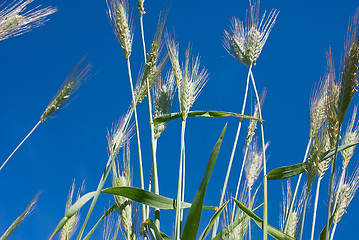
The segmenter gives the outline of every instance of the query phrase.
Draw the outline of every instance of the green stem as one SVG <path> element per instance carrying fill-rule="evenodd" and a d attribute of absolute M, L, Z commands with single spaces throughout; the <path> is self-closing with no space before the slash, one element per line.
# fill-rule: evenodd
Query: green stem
<path fill-rule="evenodd" d="M 158 174 L 157 167 L 156 146 L 155 147 L 154 129 L 152 109 L 152 104 L 151 95 L 150 91 L 148 77 L 146 80 L 147 89 L 148 103 L 149 112 L 150 126 L 151 141 L 152 155 L 153 173 L 154 193 L 159 194 Z M 142 41 L 143 47 L 144 56 L 145 64 L 147 61 L 146 54 L 146 50 L 144 34 L 143 20 L 143 16 L 142 15 L 140 16 L 141 30 Z M 160 211 L 157 207 L 155 210 L 155 223 L 159 231 L 160 229 Z"/>
<path fill-rule="evenodd" d="M 245 162 L 247 157 L 248 151 L 248 146 L 246 146 L 243 160 L 243 165 L 242 163 L 239 179 L 237 185 L 235 197 L 235 199 L 238 199 L 239 189 L 242 176 L 244 168 Z M 236 208 L 233 208 L 231 218 L 231 223 L 233 222 Z"/>
<path fill-rule="evenodd" d="M 252 218 L 248 217 L 248 240 L 251 240 L 251 219 Z M 250 205 L 249 204 L 249 209 L 252 210 L 253 202 L 251 198 L 251 188 L 248 188 L 248 197 Z"/>
<path fill-rule="evenodd" d="M 1 166 L 0 168 L 0 172 L 2 169 L 6 164 L 9 160 L 20 147 L 27 139 L 35 130 L 39 125 L 39 124 L 43 122 L 40 120 L 27 135 L 20 143 L 13 151 L 10 155 Z"/>
<path fill-rule="evenodd" d="M 143 51 L 145 63 L 147 61 L 146 58 L 147 55 L 145 42 L 144 33 L 143 19 L 143 15 L 141 14 L 140 15 L 141 34 L 142 39 Z"/>
<path fill-rule="evenodd" d="M 320 179 L 318 178 L 316 191 L 314 207 L 313 214 L 312 228 L 311 235 L 311 240 L 314 240 L 314 235 L 316 219 L 317 209 L 319 196 L 319 192 L 321 180 L 321 177 Z"/>
<path fill-rule="evenodd" d="M 225 179 L 222 190 L 219 206 L 221 206 L 223 203 L 226 190 L 230 173 L 235 153 L 237 146 L 239 136 L 241 127 L 241 125 L 243 118 L 240 118 L 238 125 L 234 143 L 233 146 L 232 151 L 229 162 Z M 241 115 L 244 115 L 248 91 L 249 82 L 251 69 L 252 69 L 252 64 L 250 64 L 247 76 L 246 86 L 242 108 Z M 219 221 L 217 220 L 213 227 L 212 234 L 212 238 L 216 237 Z M 239 179 L 240 183 L 241 179 Z M 243 164 L 241 165 L 244 165 L 244 161 Z"/>
<path fill-rule="evenodd" d="M 138 151 L 139 163 L 140 175 L 141 189 L 145 189 L 144 186 L 144 179 L 143 172 L 142 157 L 140 139 L 140 135 L 139 130 L 137 113 L 136 106 L 134 91 L 132 78 L 131 67 L 129 57 L 127 60 L 127 64 L 129 77 L 130 85 L 131 89 L 132 101 L 133 106 L 132 106 L 134 113 L 135 119 L 135 123 L 137 142 Z M 146 220 L 146 210 L 145 205 L 142 205 L 142 212 L 143 220 Z"/>
<path fill-rule="evenodd" d="M 304 227 L 305 220 L 306 214 L 307 204 L 309 197 L 310 189 L 307 189 L 307 192 L 304 204 L 302 216 L 301 223 L 300 236 L 299 240 L 302 240 L 302 238 Z"/>
<path fill-rule="evenodd" d="M 96 193 L 92 201 L 86 217 L 82 226 L 77 237 L 77 240 L 80 240 L 82 237 L 83 233 L 88 221 L 91 214 L 99 196 L 104 185 L 108 176 L 110 170 L 113 165 L 114 163 L 115 165 L 115 157 L 117 156 L 110 156 L 107 163 L 104 171 L 102 175 L 96 191 Z M 127 121 L 123 128 L 122 132 L 126 132 L 128 128 L 129 124 L 130 121 Z M 129 113 L 128 118 L 131 119 L 133 113 L 133 109 L 132 107 Z"/>
<path fill-rule="evenodd" d="M 180 161 L 178 179 L 177 199 L 176 202 L 176 210 L 175 229 L 175 240 L 179 240 L 180 239 L 181 231 L 181 206 L 182 192 L 183 172 L 184 151 L 185 150 L 184 139 L 186 123 L 186 120 L 182 120 L 181 137 L 181 150 Z"/>
<path fill-rule="evenodd" d="M 288 227 L 289 222 L 288 220 L 290 219 L 290 215 L 292 212 L 294 206 L 294 202 L 295 202 L 301 180 L 303 174 L 300 174 L 298 178 L 295 190 L 291 201 L 290 206 L 288 210 L 286 219 L 285 223 L 284 232 L 286 232 Z M 304 163 L 307 159 L 310 147 L 312 142 L 312 138 L 310 138 L 308 142 L 305 154 L 303 161 Z"/>
<path fill-rule="evenodd" d="M 268 209 L 267 192 L 267 180 L 266 165 L 265 144 L 264 132 L 263 121 L 260 121 L 261 131 L 262 144 L 263 158 L 263 204 L 264 202 L 263 209 L 263 240 L 267 240 L 268 230 L 268 212 L 267 207 Z M 261 111 L 261 108 L 260 101 L 255 82 L 252 71 L 250 70 L 251 77 L 252 81 L 252 83 L 256 97 L 258 106 L 259 118 L 263 119 Z"/>
<path fill-rule="evenodd" d="M 338 224 L 334 224 L 331 235 L 330 240 L 333 240 L 335 232 L 337 225 Z"/>
<path fill-rule="evenodd" d="M 330 228 L 329 222 L 331 217 L 331 207 L 334 189 L 334 178 L 336 163 L 338 150 L 339 142 L 340 135 L 341 125 L 339 125 L 337 135 L 335 151 L 331 167 L 330 185 L 329 188 L 328 207 L 327 211 L 326 230 L 325 239 L 328 240 L 329 240 L 329 236 Z"/>
<path fill-rule="evenodd" d="M 112 166 L 112 162 L 114 161 L 114 158 L 110 157 L 109 158 L 104 171 L 101 177 L 99 184 L 97 188 L 96 193 L 92 201 L 86 217 L 83 224 L 77 237 L 77 240 L 80 240 L 82 237 L 83 233 L 88 221 L 91 214 L 93 210 L 98 198 L 105 183 L 109 173 Z"/>

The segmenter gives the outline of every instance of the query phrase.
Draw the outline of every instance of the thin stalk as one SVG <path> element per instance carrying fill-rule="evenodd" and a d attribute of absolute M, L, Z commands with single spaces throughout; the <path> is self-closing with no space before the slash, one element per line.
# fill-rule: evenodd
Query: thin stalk
<path fill-rule="evenodd" d="M 88 221 L 91 214 L 93 210 L 99 196 L 110 171 L 113 163 L 114 162 L 114 158 L 110 157 L 109 158 L 104 171 L 101 177 L 99 184 L 97 188 L 96 193 L 92 201 L 86 217 L 83 224 L 77 237 L 77 240 L 80 240 L 82 237 L 83 233 Z"/>
<path fill-rule="evenodd" d="M 150 94 L 149 83 L 148 78 L 146 78 L 147 89 L 148 103 L 149 112 L 150 126 L 151 141 L 153 168 L 153 173 L 154 193 L 159 194 L 158 173 L 157 168 L 156 147 L 154 135 L 154 127 L 152 115 L 151 92 Z M 146 52 L 146 48 L 144 35 L 143 16 L 141 13 L 140 16 L 141 33 L 142 41 L 144 58 L 145 64 L 147 61 Z M 155 223 L 158 229 L 159 231 L 160 229 L 160 210 L 157 208 L 155 208 Z"/>
<path fill-rule="evenodd" d="M 145 42 L 144 33 L 143 19 L 143 15 L 141 14 L 140 15 L 141 34 L 142 38 L 143 51 L 145 63 L 147 59 L 146 58 L 147 55 Z"/>
<path fill-rule="evenodd" d="M 0 168 L 0 172 L 2 169 L 9 160 L 19 148 L 27 139 L 35 130 L 38 127 L 41 122 L 42 124 L 42 121 L 40 120 L 27 135 L 14 150 L 2 165 Z"/>
<path fill-rule="evenodd" d="M 248 217 L 248 240 L 251 240 L 251 219 L 252 218 Z M 252 205 L 251 192 L 251 188 L 248 188 L 248 197 L 250 204 L 250 210 L 253 210 L 251 209 L 253 205 L 253 203 Z"/>
<path fill-rule="evenodd" d="M 129 77 L 130 85 L 131 89 L 132 101 L 133 106 L 132 107 L 134 112 L 135 120 L 136 133 L 138 150 L 139 163 L 140 175 L 141 189 L 145 189 L 144 186 L 144 178 L 143 173 L 142 156 L 141 151 L 140 136 L 138 124 L 137 112 L 135 102 L 135 98 L 133 84 L 131 71 L 131 67 L 129 57 L 127 60 L 127 64 Z M 143 220 L 146 220 L 146 210 L 145 205 L 142 205 L 142 212 Z"/>
<path fill-rule="evenodd" d="M 186 123 L 186 120 L 182 120 L 181 137 L 181 150 L 180 161 L 178 179 L 178 188 L 177 192 L 176 209 L 175 229 L 175 240 L 179 240 L 180 239 L 181 231 L 181 206 L 182 190 L 182 186 L 183 176 L 182 178 L 183 172 L 183 159 L 185 146 L 184 145 L 184 139 Z"/>
<path fill-rule="evenodd" d="M 186 168 L 186 164 L 185 151 L 185 147 L 183 149 L 183 154 L 182 152 L 183 158 L 183 163 L 182 180 L 182 190 L 181 201 L 184 202 L 185 188 L 185 184 Z M 181 216 L 181 225 L 183 221 L 183 209 L 181 209 L 181 214 L 180 212 Z M 185 146 L 184 138 L 183 139 L 183 146 Z"/>
<path fill-rule="evenodd" d="M 311 240 L 315 239 L 314 238 L 314 233 L 316 220 L 317 208 L 319 195 L 319 191 L 320 187 L 321 179 L 318 178 L 316 191 L 314 207 L 313 216 L 312 228 L 311 235 Z"/>
<path fill-rule="evenodd" d="M 110 156 L 107 163 L 97 188 L 96 193 L 92 201 L 86 217 L 82 226 L 76 239 L 79 240 L 82 238 L 83 233 L 88 221 L 91 214 L 99 196 L 110 171 L 112 166 L 115 164 L 115 156 Z M 128 117 L 131 118 L 134 111 L 132 107 L 130 111 Z M 128 128 L 129 124 L 128 125 L 129 121 L 128 121 L 124 128 L 123 132 L 126 132 Z"/>
<path fill-rule="evenodd" d="M 334 177 L 336 164 L 338 149 L 340 135 L 341 125 L 339 125 L 338 130 L 337 136 L 336 143 L 335 151 L 333 159 L 331 166 L 331 170 L 330 183 L 329 189 L 328 206 L 327 213 L 326 228 L 326 232 L 325 239 L 328 240 L 329 240 L 329 234 L 330 230 L 329 223 L 331 215 L 331 205 L 333 196 L 334 188 Z"/>
<path fill-rule="evenodd" d="M 288 220 L 293 209 L 296 198 L 299 189 L 300 181 L 301 183 L 302 174 L 300 174 L 298 178 L 296 186 L 291 202 L 290 206 L 288 210 L 286 219 L 285 223 L 284 232 L 288 231 L 287 230 L 289 221 Z M 308 142 L 305 154 L 303 161 L 304 163 L 307 159 L 309 151 L 313 138 L 310 138 Z"/>
<path fill-rule="evenodd" d="M 105 183 L 112 166 L 115 164 L 115 156 L 110 156 L 107 161 L 105 169 L 102 174 L 100 181 L 97 187 L 96 193 L 93 199 L 92 200 L 90 207 L 88 211 L 84 222 L 76 239 L 76 240 L 80 240 L 81 239 L 87 223 L 91 215 L 93 208 L 94 208 L 98 198 Z M 130 121 L 128 121 L 124 128 L 123 132 L 126 132 L 128 128 L 129 124 Z M 134 111 L 132 107 L 131 109 L 128 116 L 131 120 L 132 115 Z"/>
<path fill-rule="evenodd" d="M 223 203 L 224 198 L 227 186 L 230 173 L 235 153 L 237 146 L 239 136 L 241 127 L 241 125 L 243 118 L 240 118 L 238 125 L 234 143 L 233 146 L 232 151 L 229 162 L 225 179 L 224 184 L 222 190 L 219 206 L 221 206 Z M 248 71 L 246 85 L 245 93 L 242 108 L 241 115 L 244 115 L 248 91 L 249 82 L 251 69 L 252 69 L 252 64 L 251 64 Z M 212 238 L 216 237 L 218 226 L 219 221 L 217 220 L 213 228 L 212 233 Z M 241 176 L 240 174 L 239 183 L 241 180 Z M 243 161 L 242 168 L 243 170 L 244 163 Z M 233 220 L 233 216 L 234 212 L 232 212 L 232 218 Z"/>
<path fill-rule="evenodd" d="M 337 225 L 338 224 L 334 224 L 331 234 L 330 240 L 333 240 L 335 232 Z"/>
<path fill-rule="evenodd" d="M 151 168 L 149 180 L 148 187 L 148 191 L 151 192 L 153 172 L 153 165 L 152 163 Z M 146 215 L 147 213 L 146 218 L 147 219 L 149 219 L 150 212 L 150 208 L 147 204 L 146 209 Z"/>
<path fill-rule="evenodd" d="M 305 219 L 306 215 L 307 204 L 309 197 L 309 191 L 311 190 L 307 189 L 306 199 L 305 199 L 303 211 L 302 216 L 301 227 L 300 232 L 300 236 L 299 240 L 302 240 L 302 236 L 304 228 Z"/>
<path fill-rule="evenodd" d="M 242 163 L 239 179 L 237 185 L 235 197 L 235 199 L 238 199 L 239 189 L 242 176 L 244 168 L 244 164 L 246 160 L 248 152 L 248 147 L 246 147 L 243 160 L 243 165 Z M 233 208 L 231 218 L 231 223 L 233 222 L 236 208 Z"/>
<path fill-rule="evenodd" d="M 268 208 L 267 193 L 267 181 L 266 164 L 265 145 L 264 130 L 263 123 L 264 122 L 260 121 L 261 131 L 262 144 L 263 158 L 263 204 L 264 202 L 263 209 L 263 240 L 267 240 L 268 230 L 268 213 L 267 206 Z M 255 82 L 251 68 L 250 71 L 252 82 L 253 87 L 256 97 L 258 106 L 259 118 L 263 119 L 261 111 L 261 108 L 260 101 Z"/>

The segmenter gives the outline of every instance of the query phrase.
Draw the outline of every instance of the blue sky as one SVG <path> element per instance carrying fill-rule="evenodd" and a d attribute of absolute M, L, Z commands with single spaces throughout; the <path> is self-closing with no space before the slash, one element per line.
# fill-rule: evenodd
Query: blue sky
<path fill-rule="evenodd" d="M 86 192 L 95 190 L 107 160 L 107 130 L 126 112 L 131 99 L 125 58 L 108 19 L 106 2 L 81 0 L 71 1 L 46 1 L 36 0 L 31 6 L 57 6 L 59 11 L 51 16 L 49 21 L 43 26 L 23 35 L 5 40 L 0 42 L 0 66 L 1 72 L 0 93 L 0 164 L 37 122 L 42 113 L 64 79 L 78 61 L 87 53 L 87 62 L 92 64 L 91 78 L 75 93 L 75 97 L 68 106 L 39 127 L 0 173 L 0 232 L 2 233 L 23 210 L 37 192 L 42 191 L 35 210 L 13 234 L 12 239 L 47 239 L 63 215 L 68 191 L 74 178 L 78 187 L 85 180 Z M 325 52 L 331 46 L 337 74 L 341 62 L 349 19 L 354 13 L 358 5 L 356 0 L 336 1 L 330 0 L 304 1 L 262 0 L 261 11 L 275 9 L 280 11 L 277 21 L 253 71 L 259 91 L 266 87 L 267 95 L 263 109 L 266 140 L 272 142 L 267 150 L 268 160 L 268 170 L 302 161 L 309 135 L 309 105 L 314 87 L 325 74 L 326 64 Z M 167 30 L 180 42 L 180 55 L 182 60 L 188 43 L 192 44 L 192 54 L 201 56 L 201 64 L 209 72 L 209 80 L 193 107 L 196 110 L 218 110 L 240 112 L 242 104 L 247 69 L 226 52 L 222 45 L 224 30 L 229 30 L 232 17 L 244 20 L 249 5 L 247 0 L 204 1 L 177 0 L 146 0 L 145 6 L 146 13 L 144 17 L 146 44 L 150 46 L 160 13 L 170 9 L 166 25 Z M 221 152 L 215 167 L 205 201 L 206 205 L 217 205 L 237 125 L 237 119 L 196 119 L 188 119 L 186 140 L 187 166 L 187 201 L 192 201 L 202 177 L 211 151 L 225 123 L 229 122 Z M 176 195 L 177 169 L 180 150 L 180 122 L 171 122 L 158 143 L 160 193 L 173 199 Z M 136 5 L 137 1 L 130 0 L 134 30 L 133 56 L 131 56 L 133 75 L 136 79 L 143 62 L 139 20 Z M 283 181 L 269 183 L 269 223 L 278 227 Z M 148 125 L 147 104 L 141 104 L 139 110 L 144 158 L 145 176 L 149 175 L 151 161 Z M 352 222 L 359 213 L 359 202 L 356 196 L 337 228 L 336 235 L 342 238 L 353 236 Z M 242 154 L 241 145 L 237 153 L 229 188 L 234 191 Z M 135 138 L 133 138 L 131 155 L 133 164 L 134 185 L 139 186 Z M 112 200 L 108 195 L 100 198 L 93 220 L 97 219 Z M 318 230 L 323 228 L 327 201 L 320 199 Z M 170 223 L 162 230 L 171 236 L 173 226 L 171 213 L 163 213 Z M 254 93 L 250 92 L 247 113 L 253 107 Z M 328 180 L 324 180 L 322 187 L 322 197 L 326 194 Z M 351 171 L 355 167 L 358 156 L 354 155 L 351 165 Z M 172 111 L 178 111 L 178 104 L 175 99 Z M 350 109 L 359 101 L 356 95 Z M 262 235 L 254 226 L 254 234 Z M 101 236 L 100 228 L 97 237 Z"/>

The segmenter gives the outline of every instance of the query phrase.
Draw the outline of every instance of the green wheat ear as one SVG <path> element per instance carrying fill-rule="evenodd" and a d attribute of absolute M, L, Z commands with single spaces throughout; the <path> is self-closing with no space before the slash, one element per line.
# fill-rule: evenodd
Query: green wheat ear
<path fill-rule="evenodd" d="M 88 65 L 84 67 L 84 63 L 85 57 L 79 61 L 71 72 L 67 77 L 61 86 L 58 91 L 48 105 L 44 112 L 40 118 L 40 121 L 43 122 L 53 115 L 59 109 L 64 106 L 71 96 L 81 85 L 86 79 L 89 71 L 92 65 Z"/>
<path fill-rule="evenodd" d="M 11 4 L 0 11 L 0 41 L 11 37 L 20 35 L 26 32 L 30 31 L 34 28 L 41 26 L 47 21 L 47 16 L 51 15 L 57 11 L 57 8 L 52 7 L 48 7 L 40 9 L 37 7 L 26 12 L 25 11 L 28 5 L 35 0 L 15 0 Z"/>

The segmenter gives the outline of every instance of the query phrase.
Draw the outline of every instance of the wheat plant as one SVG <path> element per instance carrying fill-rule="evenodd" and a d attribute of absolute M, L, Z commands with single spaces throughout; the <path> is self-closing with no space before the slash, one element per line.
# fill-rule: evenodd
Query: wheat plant
<path fill-rule="evenodd" d="M 359 57 L 359 9 L 350 21 L 341 65 L 337 77 L 331 48 L 327 52 L 326 73 L 313 91 L 308 113 L 310 117 L 306 149 L 292 148 L 305 158 L 292 165 L 280 162 L 285 166 L 274 168 L 280 164 L 268 160 L 271 149 L 279 143 L 267 140 L 271 120 L 266 109 L 275 108 L 269 104 L 264 105 L 264 100 L 271 91 L 270 79 L 262 79 L 260 63 L 266 54 L 272 33 L 280 19 L 279 10 L 262 11 L 259 0 L 250 0 L 246 17 L 234 17 L 230 26 L 223 27 L 223 47 L 236 61 L 229 58 L 224 61 L 234 61 L 246 73 L 246 77 L 238 76 L 234 88 L 240 91 L 244 90 L 243 99 L 234 99 L 240 113 L 228 111 L 227 106 L 215 111 L 208 102 L 204 105 L 197 104 L 206 90 L 205 86 L 215 80 L 210 75 L 211 69 L 205 67 L 206 60 L 196 53 L 196 45 L 190 42 L 184 50 L 167 23 L 172 13 L 161 8 L 155 19 L 149 14 L 151 1 L 106 0 L 108 20 L 116 39 L 119 52 L 115 65 L 121 67 L 121 75 L 113 78 L 125 88 L 125 78 L 130 84 L 128 100 L 119 102 L 115 96 L 116 108 L 110 109 L 122 116 L 107 129 L 107 159 L 97 160 L 105 167 L 98 172 L 98 178 L 90 180 L 97 182 L 97 188 L 85 191 L 82 186 L 74 198 L 75 187 L 73 183 L 66 202 L 65 213 L 49 233 L 49 238 L 88 240 L 101 235 L 103 239 L 150 240 L 256 239 L 301 240 L 310 235 L 311 239 L 330 240 L 341 237 L 336 235 L 338 226 L 356 194 L 359 184 L 359 169 L 355 159 L 355 149 L 359 141 L 359 125 L 357 121 L 357 106 L 351 107 L 358 85 Z M 27 7 L 33 0 L 18 0 L 0 10 L 0 40 L 19 35 L 43 24 L 49 15 L 57 11 L 54 7 L 38 8 L 26 11 Z M 86 65 L 84 56 L 67 77 L 40 117 L 38 123 L 2 163 L 0 175 L 9 160 L 40 124 L 46 121 L 67 105 L 70 98 L 83 82 L 89 78 L 91 64 Z M 194 116 L 199 121 L 218 121 L 223 117 L 229 122 L 218 128 L 214 123 L 208 131 L 217 135 L 217 141 L 212 143 L 213 150 L 200 153 L 200 159 L 193 159 L 189 153 L 198 150 L 191 141 L 192 131 L 196 131 Z M 280 221 L 277 225 L 269 208 L 275 208 L 270 198 L 274 181 L 283 180 L 283 196 Z M 23 212 L 4 232 L 0 239 L 7 239 L 32 210 L 39 195 L 37 195 Z M 162 135 L 173 134 L 168 146 L 176 146 L 178 154 L 161 155 Z M 201 180 L 198 186 L 193 180 L 193 172 L 187 171 L 193 161 L 201 161 L 202 170 L 195 171 Z M 170 177 L 160 178 L 160 169 L 165 162 L 171 162 Z M 227 167 L 221 178 L 210 181 L 212 174 L 220 164 Z M 221 186 L 216 197 L 206 198 L 206 192 L 213 190 L 214 186 Z M 243 123 L 247 125 L 247 135 L 239 136 Z M 327 213 L 325 221 L 316 214 L 324 209 Z M 243 147 L 243 157 L 235 157 L 239 146 Z M 283 108 L 281 119 L 289 121 Z M 263 81 L 269 88 L 259 91 Z M 139 35 L 135 30 L 136 21 L 140 26 Z M 328 191 L 323 194 L 323 186 L 326 182 Z M 136 84 L 133 78 L 136 71 L 138 76 Z M 230 127 L 233 121 L 237 126 L 235 130 Z M 168 187 L 173 189 L 172 193 L 165 192 Z M 233 141 L 229 140 L 230 133 L 234 137 Z M 154 29 L 152 37 L 148 29 Z M 158 21 L 152 27 L 149 23 Z M 293 192 L 291 181 L 295 183 Z M 260 238 L 254 232 L 260 232 Z"/>

